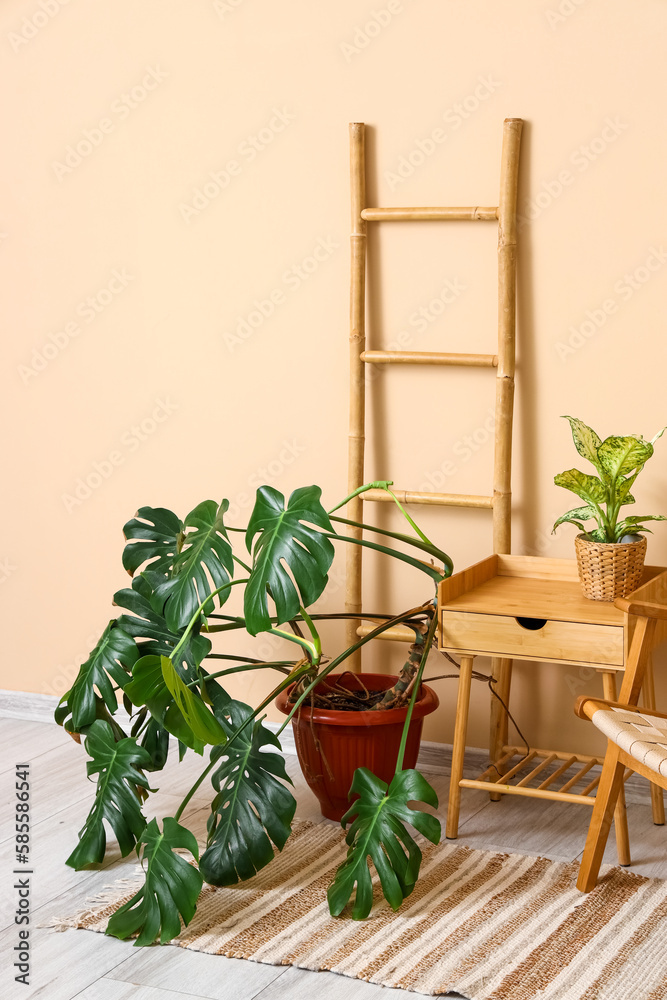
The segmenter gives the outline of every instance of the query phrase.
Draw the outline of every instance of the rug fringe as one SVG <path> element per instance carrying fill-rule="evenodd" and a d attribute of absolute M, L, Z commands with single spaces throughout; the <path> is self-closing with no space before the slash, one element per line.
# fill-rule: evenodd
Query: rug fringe
<path fill-rule="evenodd" d="M 144 874 L 141 865 L 135 865 L 132 874 L 118 879 L 111 883 L 104 884 L 98 892 L 91 896 L 87 896 L 84 901 L 88 906 L 75 914 L 66 918 L 55 916 L 46 921 L 38 923 L 36 926 L 40 928 L 50 928 L 57 932 L 62 932 L 68 929 L 81 927 L 87 919 L 100 919 L 100 911 L 107 905 L 116 905 L 120 895 L 133 894 L 143 886 Z"/>

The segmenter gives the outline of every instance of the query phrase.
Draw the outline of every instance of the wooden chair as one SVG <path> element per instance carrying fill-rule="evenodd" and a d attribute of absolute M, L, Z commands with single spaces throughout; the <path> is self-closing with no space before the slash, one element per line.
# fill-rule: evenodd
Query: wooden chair
<path fill-rule="evenodd" d="M 616 804 L 626 776 L 626 768 L 641 775 L 661 789 L 667 789 L 667 714 L 637 706 L 656 630 L 661 622 L 667 622 L 667 606 L 617 599 L 616 606 L 631 615 L 637 616 L 618 702 L 582 696 L 576 701 L 575 712 L 580 718 L 588 718 L 608 738 L 607 748 L 577 883 L 577 887 L 583 892 L 589 892 L 596 883 Z"/>

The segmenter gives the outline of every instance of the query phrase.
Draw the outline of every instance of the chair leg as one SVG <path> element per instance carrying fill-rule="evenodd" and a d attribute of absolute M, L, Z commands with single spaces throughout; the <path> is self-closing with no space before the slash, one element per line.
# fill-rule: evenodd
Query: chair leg
<path fill-rule="evenodd" d="M 460 670 L 451 771 L 447 814 L 446 839 L 456 839 L 458 835 L 458 827 L 461 789 L 459 783 L 462 777 L 466 742 L 472 673 L 474 657 L 468 656 L 462 656 L 460 664 Z"/>
<path fill-rule="evenodd" d="M 631 861 L 629 837 L 624 789 L 622 784 L 617 800 L 614 820 L 618 863 L 622 866 L 629 866 Z M 604 671 L 602 676 L 603 682 L 603 692 L 606 700 L 617 701 L 616 673 Z"/>
<path fill-rule="evenodd" d="M 491 695 L 490 734 L 489 750 L 492 763 L 502 756 L 504 747 L 508 740 L 508 718 L 507 713 L 498 699 Z M 512 669 L 512 660 L 502 658 L 492 658 L 492 675 L 496 681 L 494 689 L 507 705 L 509 703 Z M 495 792 L 490 792 L 490 801 L 500 801 L 502 794 Z"/>
<path fill-rule="evenodd" d="M 596 883 L 618 797 L 622 789 L 625 767 L 619 761 L 619 748 L 609 740 L 608 746 L 588 833 L 577 882 L 577 888 L 584 893 L 592 890 Z"/>
<path fill-rule="evenodd" d="M 656 825 L 665 825 L 665 811 L 663 793 L 663 789 L 651 781 L 650 788 L 652 807 L 653 823 Z M 647 661 L 643 689 L 643 701 L 646 708 L 650 710 L 656 708 L 654 678 L 652 658 L 649 656 Z"/>

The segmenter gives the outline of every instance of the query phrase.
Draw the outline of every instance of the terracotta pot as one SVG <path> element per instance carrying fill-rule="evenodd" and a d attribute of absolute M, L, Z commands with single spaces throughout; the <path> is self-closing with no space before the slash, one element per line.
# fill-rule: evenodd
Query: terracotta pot
<path fill-rule="evenodd" d="M 339 821 L 350 806 L 348 794 L 354 772 L 359 767 L 366 767 L 387 783 L 393 779 L 407 708 L 360 712 L 311 708 L 304 704 L 292 721 L 297 752 L 302 771 L 309 786 L 319 800 L 323 817 Z M 403 766 L 407 769 L 416 766 L 424 717 L 438 707 L 439 702 L 435 691 L 423 684 L 415 705 L 409 729 Z M 395 684 L 396 676 L 379 674 L 359 674 L 363 683 L 368 690 L 386 690 Z M 362 690 L 350 673 L 341 675 L 330 675 L 330 679 L 351 690 Z M 277 708 L 287 715 L 291 709 L 288 700 L 290 688 L 280 694 L 276 700 Z M 319 742 L 320 750 L 316 745 L 313 733 Z"/>

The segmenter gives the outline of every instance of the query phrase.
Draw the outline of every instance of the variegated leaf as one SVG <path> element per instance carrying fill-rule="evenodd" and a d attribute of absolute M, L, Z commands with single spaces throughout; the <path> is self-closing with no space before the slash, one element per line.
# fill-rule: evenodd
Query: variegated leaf
<path fill-rule="evenodd" d="M 598 459 L 597 450 L 602 442 L 600 438 L 595 431 L 580 420 L 571 416 L 565 415 L 563 418 L 568 420 L 571 428 L 574 443 L 578 453 L 589 461 L 600 471 L 600 464 Z"/>
<path fill-rule="evenodd" d="M 608 490 L 599 478 L 581 472 L 575 468 L 554 476 L 554 483 L 575 493 L 589 504 L 598 504 L 606 502 L 608 497 Z"/>
<path fill-rule="evenodd" d="M 569 511 L 557 519 L 553 526 L 552 533 L 555 532 L 556 528 L 563 523 L 569 522 L 575 524 L 581 531 L 585 531 L 584 526 L 579 522 L 596 517 L 596 510 L 589 505 L 586 505 Z"/>
<path fill-rule="evenodd" d="M 625 437 L 618 437 L 612 436 L 604 440 L 598 449 L 599 461 L 608 475 L 612 478 L 627 475 L 642 466 L 653 455 L 653 447 L 651 443 L 631 436 Z"/>

